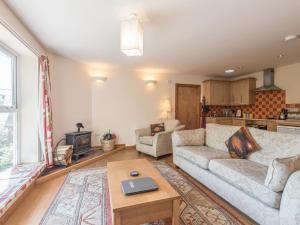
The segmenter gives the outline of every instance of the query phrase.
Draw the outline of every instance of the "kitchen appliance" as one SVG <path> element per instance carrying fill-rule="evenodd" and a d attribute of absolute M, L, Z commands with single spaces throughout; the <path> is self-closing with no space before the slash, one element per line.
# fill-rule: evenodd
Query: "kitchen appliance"
<path fill-rule="evenodd" d="M 281 111 L 279 118 L 281 120 L 286 120 L 288 116 L 288 110 L 283 108 Z"/>
<path fill-rule="evenodd" d="M 282 114 L 281 112 L 280 117 L 285 117 L 285 121 L 283 121 L 277 125 L 277 132 L 287 133 L 292 134 L 300 134 L 300 109 L 298 108 L 288 108 L 284 110 L 282 110 Z M 284 114 L 283 116 L 281 115 Z"/>
<path fill-rule="evenodd" d="M 286 109 L 287 113 L 286 119 L 295 120 L 299 120 L 300 123 L 300 109 L 298 108 L 288 108 Z"/>
<path fill-rule="evenodd" d="M 241 109 L 238 109 L 236 112 L 236 117 L 242 117 L 242 113 Z"/>
<path fill-rule="evenodd" d="M 256 89 L 255 90 L 256 92 L 267 91 L 280 91 L 281 89 L 274 84 L 274 68 L 268 68 L 263 71 L 263 86 Z"/>
<path fill-rule="evenodd" d="M 267 121 L 263 120 L 246 120 L 246 125 L 247 127 L 251 127 L 264 130 L 267 130 L 268 126 L 267 125 Z"/>

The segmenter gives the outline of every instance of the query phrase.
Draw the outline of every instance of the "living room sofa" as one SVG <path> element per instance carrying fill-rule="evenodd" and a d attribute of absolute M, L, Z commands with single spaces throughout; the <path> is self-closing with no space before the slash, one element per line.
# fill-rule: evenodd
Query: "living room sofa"
<path fill-rule="evenodd" d="M 284 187 L 283 191 L 275 191 L 266 186 L 265 182 L 269 168 L 272 164 L 273 160 L 300 155 L 300 135 L 289 134 L 266 131 L 253 128 L 249 128 L 250 132 L 262 149 L 249 155 L 247 159 L 234 159 L 230 158 L 225 142 L 230 137 L 241 127 L 212 124 L 208 124 L 206 130 L 200 129 L 189 131 L 177 131 L 172 134 L 173 154 L 173 160 L 175 165 L 179 167 L 204 185 L 250 217 L 259 224 L 266 225 L 296 225 L 300 224 L 300 170 L 292 173 Z M 199 133 L 204 132 L 204 144 L 195 143 L 195 137 L 199 137 Z"/>

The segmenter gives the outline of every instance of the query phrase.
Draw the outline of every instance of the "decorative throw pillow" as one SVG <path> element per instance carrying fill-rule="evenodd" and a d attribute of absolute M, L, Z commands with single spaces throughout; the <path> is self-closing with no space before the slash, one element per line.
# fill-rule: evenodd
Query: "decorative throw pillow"
<path fill-rule="evenodd" d="M 256 151 L 260 149 L 260 147 L 256 142 L 247 128 L 243 127 L 241 127 L 238 131 L 231 136 L 225 143 L 228 149 L 231 158 L 239 158 L 243 159 L 246 158 L 249 153 Z"/>
<path fill-rule="evenodd" d="M 277 192 L 283 191 L 286 184 L 290 175 L 294 172 L 300 169 L 300 155 L 299 155 L 291 157 L 278 159 L 278 158 L 274 159 L 270 164 L 268 169 L 267 176 L 265 182 L 265 186 L 274 191 Z"/>
<path fill-rule="evenodd" d="M 159 123 L 155 124 L 151 124 L 150 126 L 151 130 L 151 135 L 153 136 L 157 133 L 165 131 L 165 128 L 164 123 Z"/>
<path fill-rule="evenodd" d="M 172 134 L 174 143 L 177 146 L 204 146 L 205 142 L 205 129 L 201 128 L 201 129 L 190 130 L 176 131 Z"/>

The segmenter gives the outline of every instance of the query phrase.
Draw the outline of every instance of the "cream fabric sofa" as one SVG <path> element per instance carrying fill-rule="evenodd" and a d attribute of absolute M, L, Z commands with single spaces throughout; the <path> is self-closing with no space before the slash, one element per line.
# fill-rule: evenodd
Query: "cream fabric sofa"
<path fill-rule="evenodd" d="M 180 121 L 176 120 L 167 120 L 169 121 L 164 121 L 165 127 L 165 131 L 163 132 L 158 133 L 153 136 L 151 136 L 150 124 L 147 128 L 138 129 L 135 131 L 136 137 L 136 147 L 137 151 L 150 155 L 157 158 L 158 157 L 172 153 L 172 146 L 171 135 L 173 131 L 178 130 L 183 130 L 185 126 L 180 124 Z"/>
<path fill-rule="evenodd" d="M 213 124 L 208 124 L 205 133 L 205 146 L 199 146 L 179 145 L 186 138 L 184 132 L 176 132 L 172 135 L 173 145 L 173 160 L 176 165 L 206 186 L 217 194 L 260 224 L 267 225 L 300 225 L 300 171 L 294 172 L 288 179 L 283 191 L 275 192 L 265 185 L 268 169 L 272 164 L 273 159 L 290 157 L 300 154 L 300 135 L 296 135 L 272 132 L 250 128 L 250 132 L 262 149 L 249 155 L 248 159 L 230 159 L 225 142 L 228 138 L 240 128 L 236 126 L 229 126 Z"/>

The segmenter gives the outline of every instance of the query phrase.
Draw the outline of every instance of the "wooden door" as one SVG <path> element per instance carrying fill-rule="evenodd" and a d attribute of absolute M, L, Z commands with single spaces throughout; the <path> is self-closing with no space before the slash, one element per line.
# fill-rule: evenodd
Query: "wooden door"
<path fill-rule="evenodd" d="M 196 129 L 200 127 L 200 101 L 201 89 L 200 85 L 180 84 L 176 84 L 176 88 L 175 97 L 176 95 L 175 104 L 175 118 L 179 120 L 181 123 L 185 125 L 185 129 Z"/>

